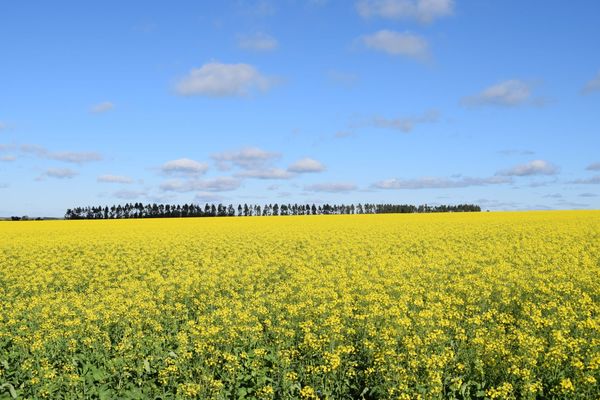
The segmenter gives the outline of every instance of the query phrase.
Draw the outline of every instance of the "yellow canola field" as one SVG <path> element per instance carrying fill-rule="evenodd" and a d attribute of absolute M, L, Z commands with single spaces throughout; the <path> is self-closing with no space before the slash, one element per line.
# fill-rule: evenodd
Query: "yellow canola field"
<path fill-rule="evenodd" d="M 0 223 L 0 398 L 201 399 L 477 399 L 600 399 L 600 211 L 555 212 L 325 216 L 33 222 Z"/>

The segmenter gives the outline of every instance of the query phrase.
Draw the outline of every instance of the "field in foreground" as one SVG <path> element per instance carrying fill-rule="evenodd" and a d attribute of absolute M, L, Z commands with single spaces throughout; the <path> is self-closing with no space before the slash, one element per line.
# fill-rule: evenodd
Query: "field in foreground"
<path fill-rule="evenodd" d="M 0 223 L 0 398 L 195 398 L 328 399 L 545 398 L 600 398 L 600 211 L 413 215 L 382 215 L 40 222 Z"/>

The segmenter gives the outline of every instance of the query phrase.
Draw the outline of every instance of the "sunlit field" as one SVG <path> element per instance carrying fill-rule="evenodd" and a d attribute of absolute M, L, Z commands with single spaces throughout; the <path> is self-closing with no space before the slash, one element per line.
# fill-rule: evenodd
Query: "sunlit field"
<path fill-rule="evenodd" d="M 201 399 L 393 399 L 531 399 L 548 398 L 581 399 L 600 398 L 600 211 L 560 212 L 426 214 L 82 221 L 0 222 L 0 398 Z"/>

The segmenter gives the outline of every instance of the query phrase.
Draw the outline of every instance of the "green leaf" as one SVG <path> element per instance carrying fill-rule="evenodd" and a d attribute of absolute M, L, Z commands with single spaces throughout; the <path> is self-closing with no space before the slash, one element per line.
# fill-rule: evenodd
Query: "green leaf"
<path fill-rule="evenodd" d="M 151 373 L 151 370 L 149 361 L 145 359 L 143 363 L 145 371 L 148 373 Z"/>
<path fill-rule="evenodd" d="M 16 399 L 17 397 L 17 393 L 14 387 L 11 383 L 5 383 L 1 385 L 0 384 L 0 389 L 3 389 L 8 388 L 10 395 L 13 399 Z"/>
<path fill-rule="evenodd" d="M 237 393 L 238 399 L 245 399 L 247 394 L 247 389 L 244 387 L 237 389 Z"/>

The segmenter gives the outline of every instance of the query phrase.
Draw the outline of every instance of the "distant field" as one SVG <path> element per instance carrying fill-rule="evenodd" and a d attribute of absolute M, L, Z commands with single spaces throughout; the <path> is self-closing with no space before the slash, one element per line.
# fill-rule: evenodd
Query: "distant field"
<path fill-rule="evenodd" d="M 135 220 L 14 222 L 0 223 L 0 398 L 35 398 L 172 399 L 176 398 L 343 399 L 427 399 L 450 398 L 532 399 L 541 398 L 587 399 L 600 398 L 600 211 L 570 212 L 479 213 Z"/>

